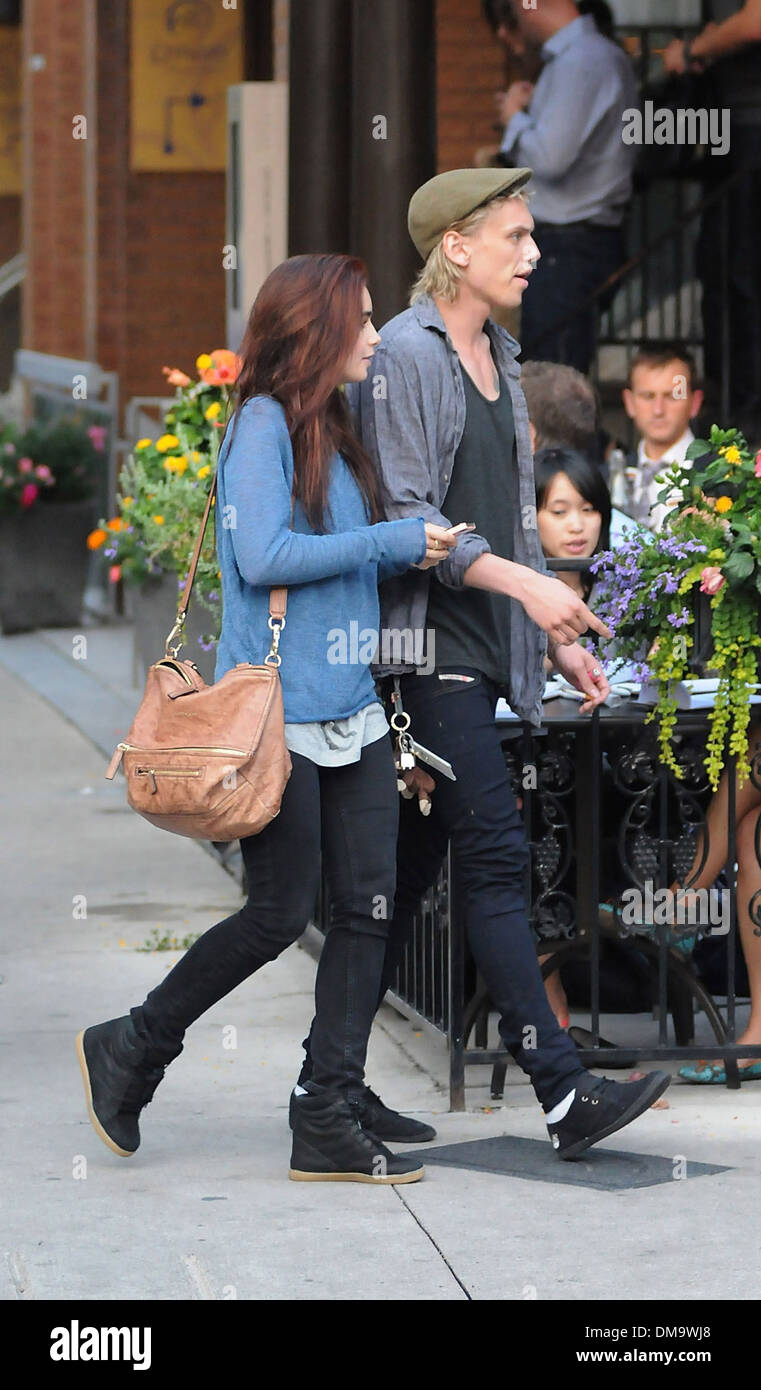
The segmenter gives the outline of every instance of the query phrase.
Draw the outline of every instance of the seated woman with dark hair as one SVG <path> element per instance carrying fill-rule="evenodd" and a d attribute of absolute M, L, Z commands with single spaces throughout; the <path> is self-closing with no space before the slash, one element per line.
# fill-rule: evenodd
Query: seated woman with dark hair
<path fill-rule="evenodd" d="M 571 560 L 589 557 L 609 547 L 611 511 L 611 499 L 607 485 L 599 469 L 577 450 L 566 447 L 549 447 L 538 450 L 534 460 L 538 528 L 545 557 Z M 579 593 L 586 603 L 593 587 L 593 577 L 589 569 L 560 571 L 558 577 Z"/>

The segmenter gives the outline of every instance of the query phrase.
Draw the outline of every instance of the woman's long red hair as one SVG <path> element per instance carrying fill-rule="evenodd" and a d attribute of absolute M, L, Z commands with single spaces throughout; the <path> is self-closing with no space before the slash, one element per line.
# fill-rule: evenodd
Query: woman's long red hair
<path fill-rule="evenodd" d="M 344 364 L 355 347 L 362 323 L 363 291 L 367 283 L 367 269 L 360 259 L 338 254 L 311 254 L 292 257 L 275 268 L 263 283 L 253 305 L 239 353 L 243 363 L 237 381 L 237 411 L 252 397 L 267 394 L 283 404 L 294 454 L 294 492 L 314 530 L 323 530 L 328 507 L 329 463 L 336 452 L 340 452 L 364 496 L 371 523 L 383 517 L 383 490 L 377 471 L 353 431 L 343 394 L 337 386 Z"/>

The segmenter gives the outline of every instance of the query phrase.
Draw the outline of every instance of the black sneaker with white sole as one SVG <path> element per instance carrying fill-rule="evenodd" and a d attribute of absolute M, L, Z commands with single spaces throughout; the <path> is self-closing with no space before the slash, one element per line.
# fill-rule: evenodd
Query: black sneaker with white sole
<path fill-rule="evenodd" d="M 622 1083 L 588 1074 L 578 1081 L 574 1100 L 563 1119 L 547 1125 L 552 1144 L 561 1159 L 573 1159 L 596 1143 L 624 1127 L 648 1109 L 663 1093 L 670 1083 L 670 1075 L 661 1071 L 654 1071 L 637 1081 Z"/>

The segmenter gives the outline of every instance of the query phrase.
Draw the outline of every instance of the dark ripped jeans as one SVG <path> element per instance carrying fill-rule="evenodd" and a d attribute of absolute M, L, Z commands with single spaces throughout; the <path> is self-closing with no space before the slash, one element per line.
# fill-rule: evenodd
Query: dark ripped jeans
<path fill-rule="evenodd" d="M 377 1005 L 393 899 L 399 800 L 390 739 L 383 738 L 364 747 L 360 761 L 338 768 L 320 767 L 299 754 L 292 754 L 293 770 L 285 790 L 279 815 L 259 834 L 240 841 L 248 882 L 248 898 L 242 909 L 204 932 L 143 1003 L 130 1011 L 138 1032 L 164 1062 L 181 1052 L 183 1033 L 194 1021 L 248 977 L 298 939 L 313 916 L 323 862 L 329 887 L 331 915 L 316 982 L 316 1012 L 312 1036 L 315 1082 L 353 1097 L 361 1093 L 368 1037 Z"/>
<path fill-rule="evenodd" d="M 418 741 L 450 762 L 457 778 L 454 783 L 436 772 L 431 814 L 423 818 L 415 800 L 402 801 L 397 856 L 396 906 L 390 930 L 379 1003 L 393 978 L 423 893 L 435 882 L 450 838 L 469 947 L 500 1017 L 500 1033 L 510 1054 L 529 1076 L 540 1104 L 549 1111 L 585 1073 L 572 1042 L 558 1024 L 547 1000 L 528 917 L 526 897 L 527 840 L 508 777 L 494 716 L 498 693 L 495 684 L 475 670 L 450 664 L 429 675 L 401 677 L 404 707 L 411 717 L 411 732 Z M 473 677 L 469 683 L 439 679 L 449 672 Z"/>

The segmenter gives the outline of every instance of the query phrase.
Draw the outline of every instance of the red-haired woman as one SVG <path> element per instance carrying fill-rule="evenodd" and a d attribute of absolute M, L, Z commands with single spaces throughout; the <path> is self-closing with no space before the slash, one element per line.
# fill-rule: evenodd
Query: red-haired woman
<path fill-rule="evenodd" d="M 388 726 L 371 677 L 368 635 L 379 630 L 377 582 L 409 568 L 433 566 L 457 542 L 453 533 L 414 517 L 385 523 L 379 478 L 351 429 L 340 385 L 365 379 L 377 341 L 363 263 L 337 254 L 293 257 L 272 271 L 256 297 L 243 342 L 236 411 L 221 448 L 218 469 L 217 538 L 224 604 L 216 677 L 243 661 L 261 664 L 269 646 L 268 599 L 271 586 L 289 585 L 287 620 L 279 643 L 287 736 L 293 766 L 278 816 L 259 834 L 241 840 L 249 895 L 242 909 L 204 933 L 153 991 L 127 1015 L 86 1029 L 77 1040 L 91 1119 L 100 1137 L 117 1153 L 128 1156 L 139 1146 L 138 1120 L 193 1020 L 300 937 L 314 909 L 323 863 L 330 888 L 331 918 L 317 976 L 313 1079 L 295 1095 L 291 1108 L 294 1133 L 290 1177 L 305 1180 L 415 1181 L 424 1172 L 418 1162 L 396 1156 L 361 1126 L 365 1052 L 377 1000 L 394 894 L 398 794 Z M 354 622 L 362 644 L 348 641 Z"/>

